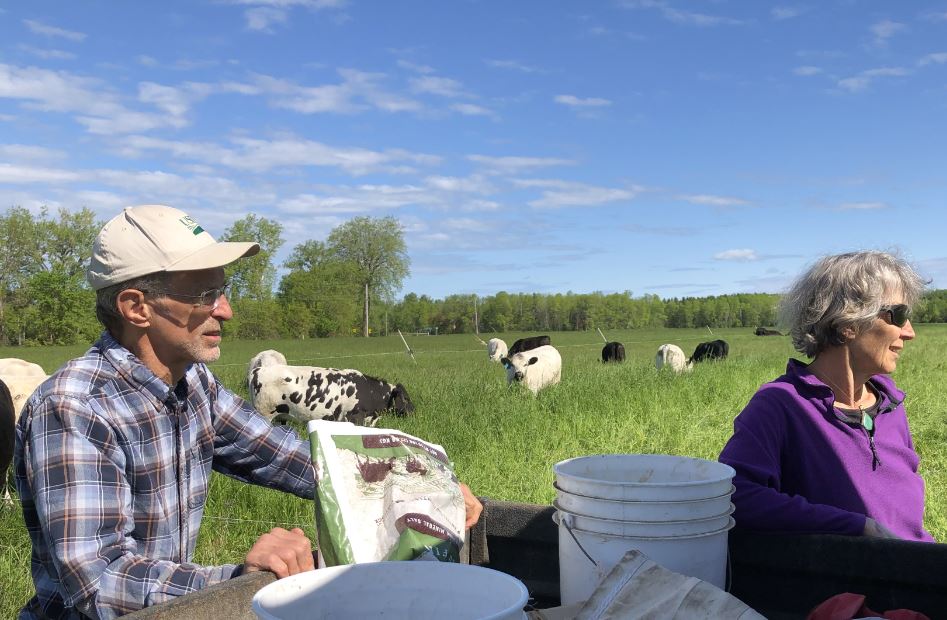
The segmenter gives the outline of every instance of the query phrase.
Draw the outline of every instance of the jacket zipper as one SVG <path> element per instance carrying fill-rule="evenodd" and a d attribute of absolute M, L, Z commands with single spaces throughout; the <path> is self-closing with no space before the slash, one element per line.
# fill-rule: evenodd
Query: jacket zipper
<path fill-rule="evenodd" d="M 865 431 L 868 437 L 869 442 L 869 446 L 872 454 L 872 470 L 874 471 L 882 464 L 877 454 L 875 443 L 873 438 L 874 434 L 874 426 L 871 430 L 865 429 L 862 427 Z"/>

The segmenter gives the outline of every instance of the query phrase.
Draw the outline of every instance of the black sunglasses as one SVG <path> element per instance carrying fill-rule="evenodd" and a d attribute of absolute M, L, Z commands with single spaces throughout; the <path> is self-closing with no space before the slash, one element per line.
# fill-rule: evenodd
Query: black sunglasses
<path fill-rule="evenodd" d="M 890 317 L 890 323 L 895 326 L 902 327 L 907 323 L 911 316 L 911 308 L 906 304 L 895 304 L 880 307 L 880 313 L 887 313 Z"/>

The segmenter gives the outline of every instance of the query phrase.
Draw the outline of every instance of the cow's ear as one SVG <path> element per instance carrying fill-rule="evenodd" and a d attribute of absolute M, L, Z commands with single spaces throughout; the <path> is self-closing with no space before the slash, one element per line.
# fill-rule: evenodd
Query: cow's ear
<path fill-rule="evenodd" d="M 538 362 L 538 358 L 534 356 L 530 358 L 527 365 L 532 365 Z"/>
<path fill-rule="evenodd" d="M 500 361 L 502 365 L 506 368 L 510 367 L 510 361 L 508 357 L 502 357 Z"/>

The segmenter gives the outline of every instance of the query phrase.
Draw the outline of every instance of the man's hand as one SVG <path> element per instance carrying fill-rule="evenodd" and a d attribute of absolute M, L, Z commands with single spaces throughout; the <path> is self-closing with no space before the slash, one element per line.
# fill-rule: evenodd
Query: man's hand
<path fill-rule="evenodd" d="M 459 483 L 464 498 L 466 517 L 465 528 L 469 529 L 478 522 L 483 509 L 481 502 L 473 495 L 468 486 L 463 483 Z"/>
<path fill-rule="evenodd" d="M 280 579 L 289 576 L 315 568 L 313 558 L 311 542 L 300 528 L 294 528 L 291 532 L 277 526 L 269 532 L 260 536 L 248 553 L 244 562 L 244 573 L 266 570 L 272 572 Z"/>
<path fill-rule="evenodd" d="M 863 533 L 863 536 L 877 538 L 883 538 L 898 539 L 898 536 L 883 525 L 872 518 L 868 517 L 865 522 Z"/>

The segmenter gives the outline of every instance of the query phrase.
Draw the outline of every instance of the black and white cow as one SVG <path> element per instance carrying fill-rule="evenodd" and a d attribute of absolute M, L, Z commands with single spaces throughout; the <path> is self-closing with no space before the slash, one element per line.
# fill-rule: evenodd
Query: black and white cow
<path fill-rule="evenodd" d="M 0 485 L 3 489 L 3 500 L 10 501 L 9 491 L 7 487 L 7 470 L 12 460 L 14 448 L 15 420 L 15 412 L 13 400 L 10 391 L 4 382 L 0 379 Z"/>
<path fill-rule="evenodd" d="M 561 357 L 558 351 L 549 344 L 505 357 L 500 361 L 506 369 L 508 385 L 519 383 L 526 386 L 534 395 L 545 387 L 558 384 L 561 378 Z"/>
<path fill-rule="evenodd" d="M 626 358 L 625 349 L 622 343 L 618 342 L 607 342 L 602 350 L 602 362 L 624 362 Z"/>
<path fill-rule="evenodd" d="M 780 336 L 782 335 L 779 331 L 762 327 L 758 327 L 755 331 L 755 336 Z"/>
<path fill-rule="evenodd" d="M 728 343 L 719 339 L 717 340 L 700 343 L 696 348 L 689 361 L 693 363 L 705 360 L 724 359 L 728 356 L 729 351 L 729 347 Z"/>
<path fill-rule="evenodd" d="M 538 348 L 542 346 L 551 345 L 551 341 L 549 335 L 544 335 L 540 336 L 517 339 L 509 349 L 507 356 L 511 357 L 516 354 L 521 352 Z"/>
<path fill-rule="evenodd" d="M 290 418 L 304 422 L 317 419 L 347 421 L 366 426 L 373 426 L 384 411 L 390 410 L 401 417 L 413 412 L 414 408 L 403 385 L 399 384 L 394 385 L 377 378 L 365 375 L 358 370 L 272 364 L 254 368 L 250 374 L 250 394 L 254 408 L 271 421 L 280 421 Z"/>

